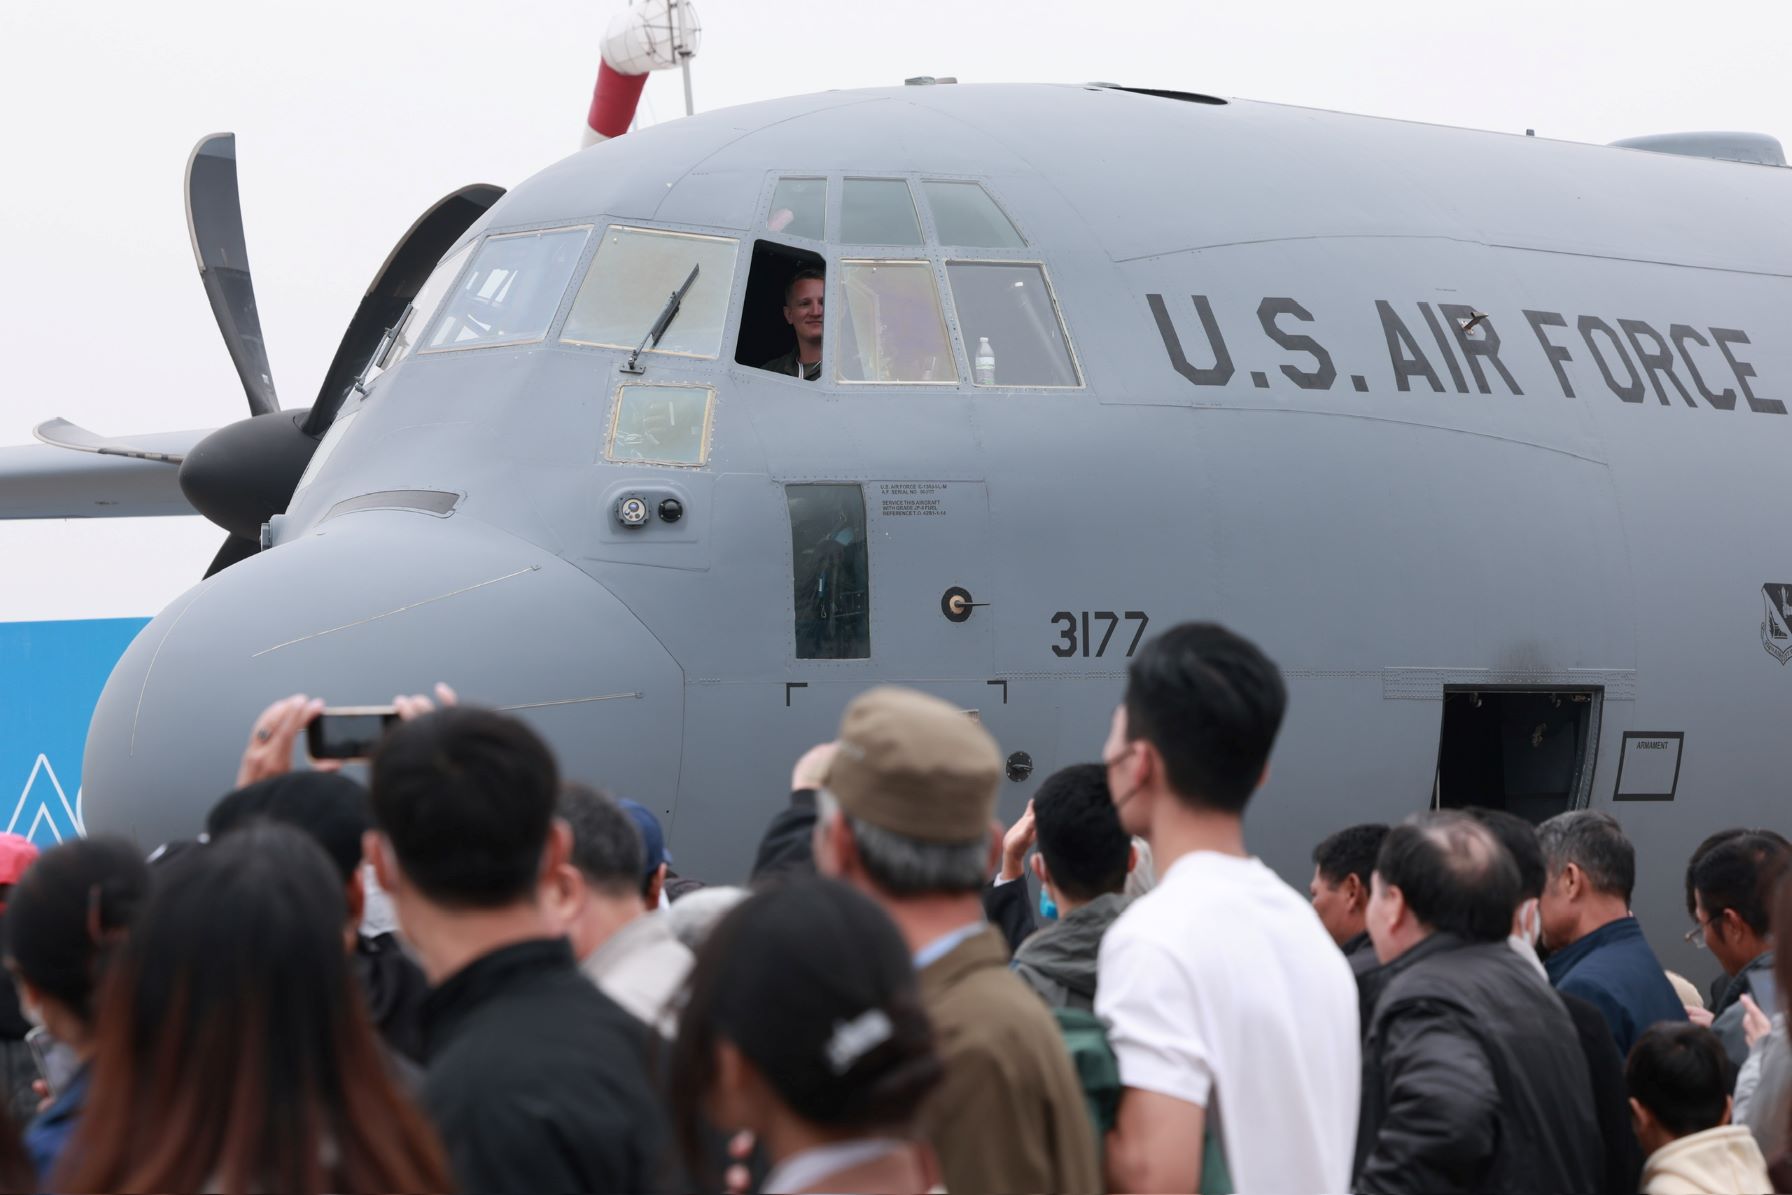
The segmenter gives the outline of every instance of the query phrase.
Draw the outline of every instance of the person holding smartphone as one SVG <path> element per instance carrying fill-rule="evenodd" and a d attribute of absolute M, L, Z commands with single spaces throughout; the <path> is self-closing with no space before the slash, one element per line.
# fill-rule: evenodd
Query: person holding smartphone
<path fill-rule="evenodd" d="M 43 1031 L 32 1038 L 50 1101 L 25 1130 L 25 1145 L 41 1182 L 47 1182 L 86 1105 L 89 1063 L 96 1045 L 95 994 L 112 946 L 121 939 L 148 891 L 150 874 L 136 846 L 119 838 L 90 838 L 64 844 L 47 851 L 27 869 L 12 892 L 6 915 L 5 963 L 14 978 L 25 1018 Z"/>

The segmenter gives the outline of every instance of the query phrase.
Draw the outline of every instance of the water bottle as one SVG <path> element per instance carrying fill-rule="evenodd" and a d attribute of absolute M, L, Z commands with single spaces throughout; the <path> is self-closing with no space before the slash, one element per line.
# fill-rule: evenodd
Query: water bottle
<path fill-rule="evenodd" d="M 979 341 L 974 359 L 974 378 L 978 385 L 994 385 L 996 380 L 996 363 L 993 349 L 987 337 L 981 337 Z"/>

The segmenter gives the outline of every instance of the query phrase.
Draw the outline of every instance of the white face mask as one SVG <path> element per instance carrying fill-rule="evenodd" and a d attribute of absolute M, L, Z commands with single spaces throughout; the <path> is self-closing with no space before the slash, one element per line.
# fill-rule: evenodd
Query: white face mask
<path fill-rule="evenodd" d="M 1516 920 L 1517 929 L 1514 936 L 1522 940 L 1530 947 L 1535 948 L 1541 939 L 1541 925 L 1540 902 L 1536 899 L 1531 899 L 1521 903 Z"/>

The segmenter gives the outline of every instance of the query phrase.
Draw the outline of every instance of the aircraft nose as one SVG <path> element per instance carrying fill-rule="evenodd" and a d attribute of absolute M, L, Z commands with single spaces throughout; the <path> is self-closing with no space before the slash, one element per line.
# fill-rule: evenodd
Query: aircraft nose
<path fill-rule="evenodd" d="M 514 711 L 555 746 L 565 775 L 598 783 L 670 815 L 680 756 L 683 676 L 678 666 L 623 602 L 587 574 L 534 545 L 472 520 L 396 511 L 365 511 L 330 520 L 309 535 L 233 566 L 189 590 L 144 629 L 115 667 L 97 706 L 86 747 L 81 813 L 88 833 L 124 833 L 144 845 L 196 835 L 211 804 L 231 787 L 252 719 L 271 701 L 300 691 L 338 706 L 386 704 L 398 693 L 427 692 L 438 679 L 453 684 L 467 703 Z"/>

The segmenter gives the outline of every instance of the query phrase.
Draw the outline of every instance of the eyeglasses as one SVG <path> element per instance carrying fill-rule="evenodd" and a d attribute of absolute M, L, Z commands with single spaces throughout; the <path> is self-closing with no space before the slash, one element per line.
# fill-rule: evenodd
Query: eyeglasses
<path fill-rule="evenodd" d="M 1721 923 L 1724 910 L 1719 910 L 1716 915 L 1698 923 L 1693 928 L 1683 935 L 1683 940 L 1689 945 L 1698 949 L 1707 949 L 1705 936 L 1713 923 Z"/>
<path fill-rule="evenodd" d="M 1111 769 L 1119 765 L 1141 746 L 1141 741 L 1136 740 L 1127 744 L 1123 750 L 1111 758 L 1104 758 L 1102 762 L 1105 768 Z"/>

